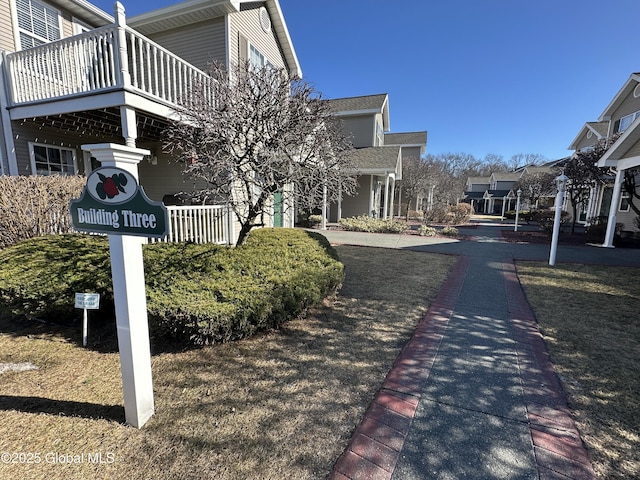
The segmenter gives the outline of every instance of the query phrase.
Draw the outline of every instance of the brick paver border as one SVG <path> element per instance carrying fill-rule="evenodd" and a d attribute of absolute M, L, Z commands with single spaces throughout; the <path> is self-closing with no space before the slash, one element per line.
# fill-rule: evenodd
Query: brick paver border
<path fill-rule="evenodd" d="M 362 422 L 357 428 L 348 447 L 335 464 L 330 480 L 390 480 L 412 423 L 424 385 L 429 375 L 445 330 L 453 312 L 465 278 L 469 263 L 469 256 L 460 256 L 432 304 L 421 320 L 412 337 L 402 350 L 384 381 L 373 402 L 365 414 Z"/>
<path fill-rule="evenodd" d="M 596 476 L 574 421 L 571 417 L 563 387 L 555 371 L 533 312 L 527 300 L 517 275 L 514 262 L 511 258 L 503 260 L 503 272 L 505 280 L 505 286 L 514 338 L 517 343 L 518 366 L 520 370 L 526 410 L 531 431 L 532 442 L 540 480 L 572 479 L 577 480 L 594 480 Z"/>

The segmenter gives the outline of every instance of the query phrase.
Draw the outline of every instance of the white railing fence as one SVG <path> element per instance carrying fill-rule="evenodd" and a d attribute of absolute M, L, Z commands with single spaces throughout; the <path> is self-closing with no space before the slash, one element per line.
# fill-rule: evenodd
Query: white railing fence
<path fill-rule="evenodd" d="M 119 88 L 137 91 L 171 106 L 180 104 L 187 100 L 209 97 L 209 75 L 127 26 L 110 25 L 25 50 L 6 54 L 6 66 L 11 86 L 11 105 L 103 92 Z"/>
<path fill-rule="evenodd" d="M 227 245 L 231 245 L 234 240 L 233 223 L 229 208 L 222 205 L 202 205 L 200 206 L 167 206 L 169 226 L 167 236 L 161 239 L 151 239 L 150 242 L 179 242 L 212 243 Z"/>

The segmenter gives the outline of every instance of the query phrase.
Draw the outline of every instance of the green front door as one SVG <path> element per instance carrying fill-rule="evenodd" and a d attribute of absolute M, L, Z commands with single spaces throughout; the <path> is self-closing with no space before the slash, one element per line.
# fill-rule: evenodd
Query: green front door
<path fill-rule="evenodd" d="M 282 192 L 276 192 L 274 195 L 274 210 L 273 227 L 283 227 L 284 208 L 283 201 L 283 196 Z"/>

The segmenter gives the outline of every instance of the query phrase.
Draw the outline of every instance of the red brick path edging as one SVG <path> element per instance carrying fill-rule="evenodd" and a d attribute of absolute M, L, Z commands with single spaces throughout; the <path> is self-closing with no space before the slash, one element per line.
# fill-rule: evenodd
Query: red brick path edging
<path fill-rule="evenodd" d="M 444 330 L 448 323 L 461 290 L 469 262 L 469 257 L 464 256 L 459 258 L 437 296 L 420 322 L 412 337 L 402 350 L 384 381 L 372 404 L 365 414 L 362 422 L 357 428 L 348 447 L 335 464 L 330 479 L 335 480 L 390 480 L 392 475 L 416 411 L 423 386 L 428 377 L 440 344 Z"/>
<path fill-rule="evenodd" d="M 521 375 L 525 404 L 531 432 L 533 446 L 540 480 L 572 479 L 577 480 L 594 480 L 596 476 L 568 407 L 564 390 L 555 371 L 542 336 L 539 331 L 535 316 L 527 300 L 516 273 L 515 266 L 512 259 L 504 259 L 503 264 L 503 272 L 513 334 L 517 344 L 518 365 Z"/>
<path fill-rule="evenodd" d="M 415 414 L 424 384 L 428 377 L 442 339 L 443 333 L 453 313 L 469 264 L 469 257 L 461 256 L 410 340 L 403 349 L 353 436 L 349 445 L 334 466 L 330 480 L 390 480 Z M 517 276 L 513 260 L 509 258 L 502 261 L 510 318 L 517 351 L 518 363 L 536 463 L 540 480 L 594 480 L 596 476 L 567 405 L 563 388 L 555 372 L 532 310 L 527 301 Z"/>

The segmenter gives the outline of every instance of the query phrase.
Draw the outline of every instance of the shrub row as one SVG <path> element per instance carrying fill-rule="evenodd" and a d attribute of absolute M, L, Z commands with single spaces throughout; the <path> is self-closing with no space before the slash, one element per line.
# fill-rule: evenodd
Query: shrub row
<path fill-rule="evenodd" d="M 421 225 L 418 229 L 417 233 L 421 236 L 433 237 L 439 234 L 447 236 L 456 236 L 460 233 L 455 227 L 449 226 L 444 227 L 439 230 L 433 227 L 425 225 Z"/>
<path fill-rule="evenodd" d="M 332 248 L 323 236 L 310 232 L 282 229 L 263 229 L 253 231 L 245 244 L 234 249 L 214 245 L 178 244 L 151 244 L 144 247 L 145 274 L 147 286 L 147 305 L 151 332 L 153 336 L 187 339 L 196 344 L 223 342 L 248 336 L 260 330 L 277 326 L 315 304 L 340 285 L 343 278 L 343 267 Z M 0 307 L 11 313 L 61 322 L 80 321 L 73 307 L 75 292 L 95 292 L 101 294 L 101 313 L 103 321 L 113 321 L 113 300 L 107 239 L 102 236 L 69 235 L 37 237 L 0 251 Z"/>
<path fill-rule="evenodd" d="M 69 201 L 79 197 L 86 181 L 85 177 L 52 175 L 54 176 L 0 176 L 0 249 L 29 238 L 51 233 L 66 233 L 71 231 L 69 208 Z"/>
<path fill-rule="evenodd" d="M 409 227 L 406 223 L 393 220 L 383 220 L 364 215 L 360 216 L 341 219 L 339 223 L 342 228 L 349 231 L 356 231 L 378 233 L 402 233 Z"/>
<path fill-rule="evenodd" d="M 470 204 L 464 203 L 460 203 L 455 205 L 437 205 L 424 213 L 424 222 L 427 224 L 434 223 L 439 224 L 458 225 L 467 223 L 475 211 Z"/>

